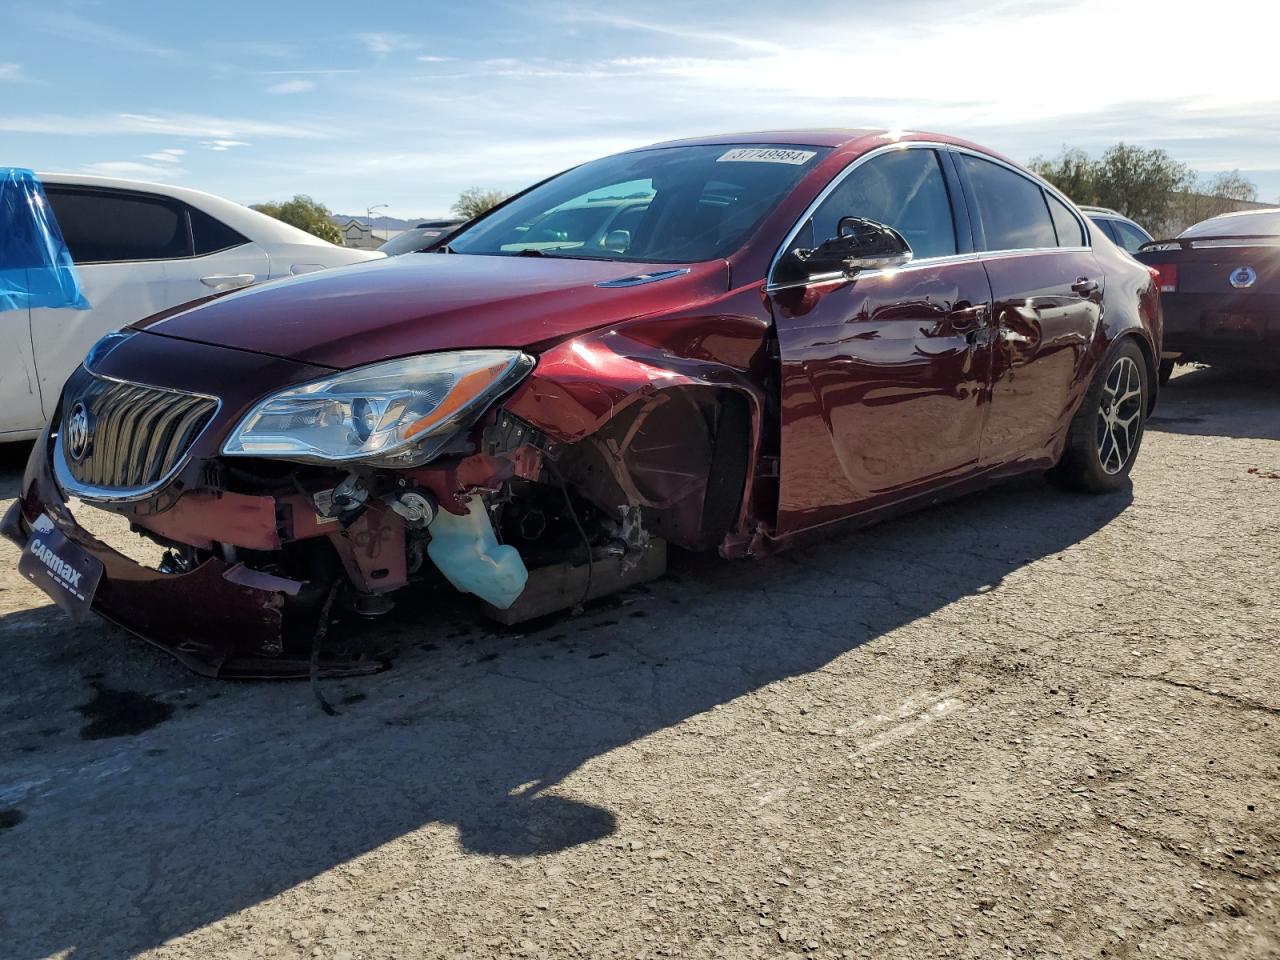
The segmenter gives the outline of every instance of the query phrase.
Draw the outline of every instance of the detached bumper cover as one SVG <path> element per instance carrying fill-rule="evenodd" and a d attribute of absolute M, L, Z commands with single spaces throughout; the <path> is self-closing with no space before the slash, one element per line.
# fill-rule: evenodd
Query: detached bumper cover
<path fill-rule="evenodd" d="M 52 475 L 48 435 L 36 442 L 19 497 L 0 522 L 0 533 L 20 547 L 25 547 L 37 516 L 47 515 L 62 534 L 101 561 L 105 569 L 92 603 L 94 612 L 173 655 L 194 672 L 211 677 L 306 677 L 311 671 L 310 659 L 283 658 L 283 611 L 289 583 L 261 577 L 274 590 L 248 584 L 259 578 L 243 575 L 244 567 L 213 558 L 188 573 L 165 573 L 140 565 L 91 535 L 77 524 Z M 384 665 L 359 660 L 353 663 L 323 662 L 318 674 L 326 676 L 374 672 Z"/>

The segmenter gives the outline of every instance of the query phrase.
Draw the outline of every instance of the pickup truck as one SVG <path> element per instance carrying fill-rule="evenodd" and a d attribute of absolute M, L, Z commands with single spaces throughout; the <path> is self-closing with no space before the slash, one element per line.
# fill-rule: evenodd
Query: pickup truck
<path fill-rule="evenodd" d="M 1164 317 L 1160 383 L 1167 381 L 1176 362 L 1197 361 L 1226 364 L 1245 358 L 1266 358 L 1280 364 L 1280 208 L 1231 212 L 1197 223 L 1172 239 L 1143 244 L 1134 257 L 1158 271 Z"/>

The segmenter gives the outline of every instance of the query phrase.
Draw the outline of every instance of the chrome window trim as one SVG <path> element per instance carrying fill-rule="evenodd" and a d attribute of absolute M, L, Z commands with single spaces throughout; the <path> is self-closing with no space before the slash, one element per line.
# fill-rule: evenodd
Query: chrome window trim
<path fill-rule="evenodd" d="M 771 261 L 766 276 L 766 292 L 802 287 L 817 283 L 827 283 L 838 277 L 813 279 L 785 284 L 774 284 L 772 278 L 781 259 L 805 225 L 813 216 L 818 208 L 840 185 L 850 175 L 863 164 L 880 155 L 905 149 L 924 149 L 943 150 L 947 148 L 946 144 L 929 141 L 905 141 L 882 146 L 856 157 L 837 173 L 805 210 L 787 234 Z M 924 265 L 964 255 L 956 255 L 915 260 L 896 270 L 908 269 L 918 264 Z M 889 271 L 869 271 L 859 276 L 881 275 Z"/>
<path fill-rule="evenodd" d="M 1040 247 L 1017 251 L 1002 249 L 983 252 L 990 253 L 998 253 L 1027 252 L 1027 250 L 1067 250 L 1092 249 L 1092 236 L 1087 219 L 1076 207 L 1072 201 L 1046 181 L 1033 176 L 1009 162 L 974 149 L 956 145 L 948 145 L 948 149 L 955 153 L 971 156 L 1000 166 L 1044 190 L 1064 203 L 1068 210 L 1076 219 L 1090 243 L 1082 247 Z M 1050 211 L 1050 219 L 1052 223 L 1052 215 Z"/>
<path fill-rule="evenodd" d="M 214 402 L 215 406 L 205 427 L 192 439 L 190 448 L 165 475 L 158 480 L 144 487 L 134 488 L 108 488 L 82 483 L 73 476 L 66 464 L 61 435 L 62 421 L 61 410 L 57 422 L 57 430 L 51 434 L 54 441 L 53 462 L 55 481 L 64 494 L 69 493 L 86 500 L 113 503 L 129 503 L 146 499 L 165 487 L 187 466 L 191 459 L 189 450 L 194 447 L 209 428 L 217 419 L 222 407 L 222 399 L 215 396 L 132 380 L 128 380 L 97 373 L 86 367 L 86 371 L 96 378 L 121 385 L 144 387 L 158 391 L 210 400 Z"/>
<path fill-rule="evenodd" d="M 770 263 L 765 286 L 766 293 L 799 288 L 848 279 L 842 274 L 823 275 L 806 280 L 782 284 L 773 283 L 772 278 L 781 259 L 805 225 L 814 215 L 818 207 L 862 164 L 882 154 L 905 149 L 930 149 L 970 155 L 993 163 L 1006 169 L 1050 193 L 1062 201 L 1077 220 L 1090 243 L 1083 246 L 1063 246 L 988 250 L 914 260 L 901 267 L 860 273 L 859 278 L 888 275 L 920 268 L 991 258 L 1002 258 L 1052 252 L 1088 252 L 1092 250 L 1092 234 L 1086 220 L 1067 197 L 1047 183 L 1032 177 L 1012 164 L 986 153 L 961 146 L 932 141 L 906 141 L 882 146 L 861 155 L 850 162 L 831 180 L 805 210 L 786 236 Z"/>
<path fill-rule="evenodd" d="M 976 252 L 969 252 L 910 261 L 901 266 L 882 269 L 861 271 L 856 275 L 856 279 L 862 279 L 885 276 L 891 276 L 920 269 L 927 269 L 959 263 L 978 261 L 982 255 Z M 807 280 L 783 284 L 768 284 L 765 292 L 769 293 L 837 282 L 846 282 L 853 279 L 841 273 L 814 275 Z"/>

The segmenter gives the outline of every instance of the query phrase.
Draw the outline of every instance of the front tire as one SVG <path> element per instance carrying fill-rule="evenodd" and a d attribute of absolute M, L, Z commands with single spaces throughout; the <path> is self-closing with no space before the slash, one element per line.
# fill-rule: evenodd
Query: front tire
<path fill-rule="evenodd" d="M 1150 394 L 1149 373 L 1144 355 L 1133 339 L 1125 339 L 1114 345 L 1106 356 L 1069 428 L 1067 444 L 1061 459 L 1051 474 L 1054 480 L 1069 488 L 1091 493 L 1103 493 L 1117 490 L 1125 484 L 1141 445 Z"/>

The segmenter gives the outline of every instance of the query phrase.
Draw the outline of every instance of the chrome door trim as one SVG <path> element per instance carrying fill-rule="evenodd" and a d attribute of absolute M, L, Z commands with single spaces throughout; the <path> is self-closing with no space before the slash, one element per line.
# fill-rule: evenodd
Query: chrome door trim
<path fill-rule="evenodd" d="M 964 154 L 993 163 L 1004 168 L 1043 189 L 1064 203 L 1067 208 L 1077 220 L 1078 224 L 1084 229 L 1084 235 L 1092 240 L 1088 218 L 1078 211 L 1074 203 L 1045 180 L 1029 175 L 1026 171 L 1009 162 L 981 151 L 957 145 L 948 145 L 948 149 L 955 153 Z M 1091 243 L 1084 247 L 1028 248 L 1036 250 L 1057 249 L 1061 250 L 1084 249 L 1092 249 Z M 989 253 L 1002 253 L 1013 251 L 997 250 Z"/>
<path fill-rule="evenodd" d="M 843 273 L 830 278 L 822 277 L 804 282 L 776 285 L 772 283 L 772 278 L 779 262 L 794 240 L 819 207 L 851 173 L 864 163 L 880 155 L 904 149 L 946 149 L 946 144 L 929 141 L 905 141 L 882 146 L 858 156 L 837 173 L 805 210 L 789 231 L 771 261 L 766 276 L 766 292 L 784 289 L 807 286 L 813 283 L 826 283 L 833 279 L 843 279 Z M 944 258 L 927 258 L 907 265 L 924 264 Z M 870 272 L 859 276 L 869 276 Z"/>
<path fill-rule="evenodd" d="M 780 260 L 804 226 L 813 216 L 819 206 L 862 164 L 882 154 L 905 149 L 929 149 L 967 154 L 996 164 L 1048 191 L 1063 202 L 1081 226 L 1086 237 L 1092 239 L 1089 227 L 1071 201 L 1045 181 L 1032 177 L 1011 163 L 978 150 L 934 141 L 905 141 L 882 146 L 856 157 L 837 174 L 808 206 L 787 234 L 770 263 L 766 279 L 765 293 L 849 280 L 844 274 L 818 275 L 807 280 L 775 285 L 771 279 Z M 1092 251 L 1092 245 L 1065 247 L 1060 246 L 980 251 L 914 260 L 904 266 L 887 270 L 861 272 L 856 277 L 860 279 L 961 262 L 1055 252 L 1062 253 Z"/>

